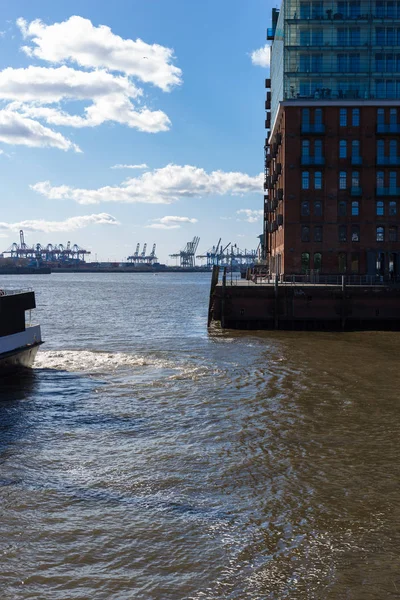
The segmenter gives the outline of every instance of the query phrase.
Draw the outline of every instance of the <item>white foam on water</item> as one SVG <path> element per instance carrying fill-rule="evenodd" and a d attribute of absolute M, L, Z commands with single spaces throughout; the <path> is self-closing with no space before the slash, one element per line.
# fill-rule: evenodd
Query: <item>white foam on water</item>
<path fill-rule="evenodd" d="M 57 351 L 40 351 L 36 358 L 34 366 L 37 369 L 47 369 L 62 370 L 72 372 L 85 372 L 114 371 L 120 368 L 137 367 L 144 367 L 149 366 L 159 368 L 165 368 L 179 370 L 179 366 L 171 361 L 154 358 L 149 358 L 142 356 L 133 354 L 118 352 L 114 353 L 108 352 L 100 352 L 85 350 L 61 350 Z"/>

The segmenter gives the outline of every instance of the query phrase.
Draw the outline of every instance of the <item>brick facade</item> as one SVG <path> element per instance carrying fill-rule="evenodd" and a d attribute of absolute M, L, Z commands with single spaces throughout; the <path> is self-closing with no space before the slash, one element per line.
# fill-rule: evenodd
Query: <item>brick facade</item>
<path fill-rule="evenodd" d="M 400 193 L 400 104 L 395 101 L 303 101 L 281 102 L 266 148 L 265 221 L 266 254 L 272 273 L 291 275 L 316 270 L 322 274 L 390 275 L 400 275 Z"/>

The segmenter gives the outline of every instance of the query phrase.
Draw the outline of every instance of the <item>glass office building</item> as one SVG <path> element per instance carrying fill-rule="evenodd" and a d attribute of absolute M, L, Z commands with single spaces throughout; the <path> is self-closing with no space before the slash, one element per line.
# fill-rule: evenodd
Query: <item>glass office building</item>
<path fill-rule="evenodd" d="M 273 11 L 272 27 L 268 31 L 268 39 L 272 40 L 271 63 L 271 120 L 273 124 L 280 100 L 359 100 L 400 99 L 400 0 L 375 0 L 366 2 L 362 0 L 338 1 L 318 0 L 311 1 L 295 0 L 283 0 L 280 11 Z"/>

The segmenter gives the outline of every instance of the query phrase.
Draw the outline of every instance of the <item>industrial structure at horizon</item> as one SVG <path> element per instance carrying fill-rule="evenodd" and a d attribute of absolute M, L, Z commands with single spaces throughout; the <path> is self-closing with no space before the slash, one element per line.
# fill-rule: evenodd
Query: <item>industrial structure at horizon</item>
<path fill-rule="evenodd" d="M 398 216 L 400 209 L 400 157 L 398 137 L 400 130 L 400 2 L 389 0 L 314 1 L 284 0 L 280 10 L 272 9 L 272 27 L 268 30 L 267 39 L 272 41 L 270 76 L 266 81 L 267 95 L 265 104 L 267 137 L 265 146 L 264 255 L 271 273 L 280 276 L 321 273 L 327 275 L 352 274 L 394 278 L 400 275 Z"/>

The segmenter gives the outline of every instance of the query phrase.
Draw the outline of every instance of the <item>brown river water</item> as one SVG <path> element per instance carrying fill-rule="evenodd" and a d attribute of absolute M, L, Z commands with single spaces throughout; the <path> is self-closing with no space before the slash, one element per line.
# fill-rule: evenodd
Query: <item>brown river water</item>
<path fill-rule="evenodd" d="M 400 373 L 399 369 L 400 333 L 234 332 L 206 328 L 210 276 L 206 274 L 61 274 L 48 276 L 0 277 L 0 287 L 34 286 L 45 343 L 30 376 L 0 383 L 0 600 L 137 600 L 389 599 L 400 598 Z"/>

